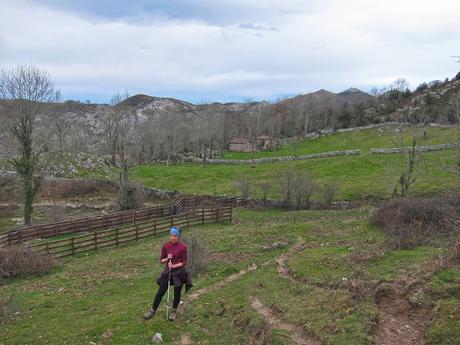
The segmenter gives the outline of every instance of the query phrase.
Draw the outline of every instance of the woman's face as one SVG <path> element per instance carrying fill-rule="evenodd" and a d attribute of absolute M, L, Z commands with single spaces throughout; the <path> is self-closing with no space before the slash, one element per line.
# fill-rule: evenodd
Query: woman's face
<path fill-rule="evenodd" d="M 178 242 L 179 242 L 179 236 L 174 235 L 170 235 L 170 241 L 174 244 Z"/>

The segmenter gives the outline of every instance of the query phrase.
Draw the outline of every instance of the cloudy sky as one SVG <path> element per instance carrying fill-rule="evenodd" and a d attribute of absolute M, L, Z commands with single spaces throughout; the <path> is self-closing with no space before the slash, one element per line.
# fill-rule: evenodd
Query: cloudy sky
<path fill-rule="evenodd" d="M 139 93 L 182 99 L 195 103 L 217 101 L 241 101 L 248 98 L 274 100 L 279 97 L 311 92 L 323 88 L 337 93 L 351 86 L 368 91 L 374 86 L 384 86 L 399 77 L 407 78 L 412 89 L 421 82 L 453 77 L 460 69 L 460 65 L 453 56 L 460 55 L 460 1 L 456 0 L 341 0 L 259 0 L 112 0 L 35 0 L 0 0 L 0 68 L 9 68 L 19 64 L 34 64 L 48 71 L 65 99 L 90 100 L 94 102 L 108 102 L 114 92 L 127 90 L 131 94 Z"/>

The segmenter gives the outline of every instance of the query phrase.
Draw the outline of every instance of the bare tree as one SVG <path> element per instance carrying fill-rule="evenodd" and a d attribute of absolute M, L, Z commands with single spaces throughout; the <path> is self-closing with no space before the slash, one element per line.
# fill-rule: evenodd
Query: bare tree
<path fill-rule="evenodd" d="M 238 176 L 235 182 L 236 186 L 240 191 L 242 195 L 242 197 L 246 199 L 250 197 L 251 196 L 252 188 L 252 184 L 250 179 L 248 175 L 244 174 L 240 174 L 242 175 Z"/>
<path fill-rule="evenodd" d="M 257 184 L 257 185 L 262 192 L 263 194 L 263 201 L 265 205 L 267 200 L 268 194 L 272 188 L 273 187 L 271 182 L 261 182 Z"/>
<path fill-rule="evenodd" d="M 55 102 L 60 98 L 59 91 L 57 91 L 49 75 L 46 71 L 40 69 L 33 65 L 19 65 L 15 68 L 1 71 L 0 76 L 0 98 L 7 100 L 9 111 L 13 113 L 17 120 L 10 129 L 13 136 L 19 144 L 19 155 L 11 160 L 16 172 L 20 178 L 23 196 L 24 209 L 23 210 L 24 221 L 25 225 L 30 225 L 33 211 L 33 201 L 40 187 L 41 179 L 39 168 L 40 154 L 40 149 L 36 147 L 34 135 L 34 123 L 38 114 L 44 110 L 47 104 Z"/>
<path fill-rule="evenodd" d="M 310 175 L 306 172 L 300 172 L 300 170 L 297 174 L 295 184 L 295 197 L 298 209 L 303 207 L 310 208 L 310 200 L 313 193 L 316 187 L 314 182 Z"/>
<path fill-rule="evenodd" d="M 110 111 L 106 116 L 108 117 L 105 121 L 108 138 L 112 155 L 113 164 L 119 166 L 120 170 L 119 177 L 119 193 L 117 201 L 119 210 L 125 210 L 134 209 L 142 206 L 143 200 L 141 187 L 131 182 L 129 178 L 129 170 L 136 164 L 140 136 L 137 131 L 137 118 L 134 109 L 125 101 L 130 97 L 128 91 L 123 93 L 115 93 L 111 100 L 112 107 Z"/>
<path fill-rule="evenodd" d="M 392 195 L 394 197 L 407 197 L 412 186 L 416 183 L 418 171 L 419 166 L 421 157 L 420 152 L 417 148 L 417 136 L 413 134 L 411 147 L 405 156 L 399 168 L 399 172 L 397 175 L 397 180 L 393 188 Z"/>
<path fill-rule="evenodd" d="M 293 198 L 294 200 L 296 190 L 295 189 L 296 187 L 297 171 L 291 168 L 278 173 L 277 180 L 279 182 L 281 189 L 282 196 L 282 200 L 284 204 L 284 207 L 288 208 L 292 208 Z"/>

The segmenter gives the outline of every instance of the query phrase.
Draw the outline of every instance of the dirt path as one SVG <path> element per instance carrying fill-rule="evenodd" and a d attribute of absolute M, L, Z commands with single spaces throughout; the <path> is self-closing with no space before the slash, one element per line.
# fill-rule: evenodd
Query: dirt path
<path fill-rule="evenodd" d="M 278 274 L 286 278 L 291 278 L 289 271 L 289 270 L 286 266 L 286 261 L 287 261 L 295 254 L 302 251 L 308 246 L 303 240 L 304 239 L 299 239 L 298 243 L 297 243 L 289 249 L 286 253 L 275 259 L 275 260 L 277 264 L 277 270 Z"/>
<path fill-rule="evenodd" d="M 380 298 L 377 304 L 378 308 L 379 320 L 374 336 L 375 345 L 390 345 L 394 344 L 403 345 L 425 345 L 424 336 L 425 330 L 431 318 L 431 310 L 424 308 L 411 305 L 408 301 L 408 298 L 404 288 L 399 287 L 392 290 Z"/>
<path fill-rule="evenodd" d="M 254 298 L 251 303 L 252 307 L 262 316 L 265 318 L 271 330 L 272 329 L 278 329 L 288 331 L 289 333 L 287 336 L 294 344 L 299 345 L 319 345 L 320 343 L 315 339 L 307 335 L 302 328 L 290 323 L 280 321 L 276 319 L 272 311 L 267 307 L 263 305 L 259 299 Z"/>

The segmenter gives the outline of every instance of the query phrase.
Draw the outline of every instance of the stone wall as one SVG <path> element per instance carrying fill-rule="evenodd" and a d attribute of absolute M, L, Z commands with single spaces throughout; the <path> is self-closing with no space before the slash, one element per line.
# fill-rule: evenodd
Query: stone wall
<path fill-rule="evenodd" d="M 369 152 L 371 154 L 397 154 L 410 152 L 412 148 L 410 147 L 401 147 L 397 148 L 371 148 Z M 441 145 L 426 146 L 422 146 L 416 147 L 417 152 L 427 152 L 445 150 L 460 147 L 460 145 L 458 144 L 439 144 Z"/>
<path fill-rule="evenodd" d="M 352 155 L 360 155 L 361 151 L 357 149 L 352 150 L 330 151 L 321 153 L 304 155 L 298 156 L 274 157 L 269 157 L 256 159 L 244 160 L 235 160 L 213 159 L 208 159 L 206 163 L 213 164 L 233 164 L 237 165 L 254 164 L 275 162 L 286 161 L 290 161 L 305 160 L 310 159 L 331 157 L 335 156 Z M 190 159 L 190 161 L 197 163 L 202 163 L 202 160 L 198 159 Z"/>

